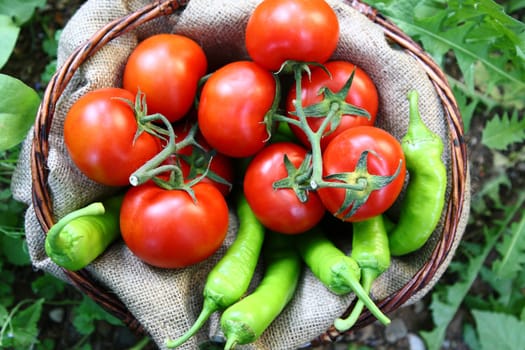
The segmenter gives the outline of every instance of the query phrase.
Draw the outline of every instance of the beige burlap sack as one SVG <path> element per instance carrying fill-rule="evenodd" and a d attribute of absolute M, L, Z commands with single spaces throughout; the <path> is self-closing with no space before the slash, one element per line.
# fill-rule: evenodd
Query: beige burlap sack
<path fill-rule="evenodd" d="M 113 40 L 80 66 L 58 103 L 49 134 L 48 181 L 53 203 L 53 213 L 57 219 L 113 190 L 90 181 L 78 171 L 69 158 L 63 143 L 62 132 L 64 117 L 68 109 L 80 96 L 93 89 L 120 85 L 122 69 L 130 52 L 139 41 L 153 33 L 174 32 L 186 35 L 201 44 L 210 59 L 210 67 L 216 67 L 233 60 L 247 58 L 243 43 L 243 33 L 249 14 L 261 0 L 192 0 L 182 12 L 156 19 Z M 122 242 L 118 242 L 87 268 L 94 279 L 117 295 L 162 349 L 167 338 L 176 338 L 185 332 L 195 320 L 202 305 L 202 290 L 208 272 L 235 236 L 237 222 L 233 213 L 230 217 L 230 231 L 223 247 L 209 260 L 188 268 L 177 270 L 164 270 L 151 267 L 134 257 Z M 445 115 L 435 90 L 427 75 L 413 57 L 389 45 L 381 28 L 342 1 L 327 0 L 339 16 L 341 32 L 339 45 L 334 55 L 335 59 L 347 59 L 362 67 L 371 76 L 378 88 L 380 99 L 378 124 L 400 139 L 407 129 L 408 106 L 406 95 L 410 89 L 419 90 L 421 113 L 427 125 L 449 144 Z M 294 349 L 316 337 L 330 327 L 334 319 L 346 310 L 354 296 L 337 296 L 328 291 L 306 268 L 300 284 L 291 303 L 257 342 L 238 349 Z M 105 24 L 132 12 L 147 4 L 147 0 L 87 0 L 65 27 L 59 44 L 58 61 L 59 67 L 77 47 L 85 42 Z M 24 144 L 18 167 L 13 180 L 13 192 L 17 199 L 29 205 L 26 217 L 26 232 L 31 258 L 34 266 L 67 280 L 62 270 L 47 257 L 44 250 L 44 235 L 31 204 L 31 183 L 29 157 L 32 138 L 31 133 Z M 439 227 L 426 246 L 417 253 L 402 259 L 393 259 L 391 268 L 379 278 L 373 287 L 372 296 L 381 300 L 404 286 L 428 259 L 439 238 L 443 227 Z M 459 221 L 455 242 L 445 262 L 432 277 L 429 283 L 408 301 L 413 302 L 424 296 L 433 286 L 445 270 L 465 227 L 468 213 L 468 191 L 465 195 L 464 215 Z M 180 349 L 196 349 L 199 343 L 221 334 L 218 325 L 219 314 L 215 314 L 199 334 L 186 343 Z M 450 165 L 450 151 L 447 147 L 443 159 Z M 260 279 L 259 269 L 254 284 Z"/>

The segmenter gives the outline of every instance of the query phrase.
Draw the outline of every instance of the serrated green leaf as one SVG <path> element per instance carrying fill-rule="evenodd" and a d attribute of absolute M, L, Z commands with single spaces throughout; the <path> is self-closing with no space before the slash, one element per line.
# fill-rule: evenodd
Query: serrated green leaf
<path fill-rule="evenodd" d="M 502 350 L 514 350 L 522 344 L 525 344 L 525 322 L 519 320 L 515 317 L 507 314 L 485 311 L 473 310 L 472 313 L 475 320 L 481 350 L 491 350 L 495 349 Z"/>
<path fill-rule="evenodd" d="M 491 244 L 495 244 L 495 238 L 493 242 L 489 242 L 482 254 L 470 258 L 465 269 L 461 280 L 449 286 L 440 293 L 433 292 L 430 307 L 432 311 L 432 319 L 435 326 L 431 331 L 421 331 L 420 334 L 427 346 L 427 350 L 439 350 L 445 338 L 446 331 L 450 323 L 459 309 L 461 303 L 469 291 L 472 284 L 476 278 L 490 250 Z"/>
<path fill-rule="evenodd" d="M 0 69 L 4 67 L 12 53 L 16 44 L 20 30 L 20 27 L 14 24 L 14 23 L 10 17 L 6 15 L 0 14 Z"/>
<path fill-rule="evenodd" d="M 73 324 L 76 330 L 81 334 L 91 334 L 95 329 L 95 321 L 102 320 L 107 322 L 113 325 L 122 325 L 121 321 L 109 313 L 91 299 L 87 297 L 84 297 L 81 302 L 74 310 Z"/>
<path fill-rule="evenodd" d="M 40 319 L 43 307 L 44 299 L 39 299 L 33 302 L 27 301 L 23 301 L 16 305 L 6 320 L 7 326 L 3 328 L 0 340 L 0 347 L 4 346 L 8 348 L 21 349 L 28 349 L 39 340 L 37 338 L 39 331 L 38 326 L 38 322 Z M 23 309 L 21 307 L 30 302 L 30 305 Z"/>
<path fill-rule="evenodd" d="M 490 120 L 487 123 L 483 131 L 481 142 L 488 147 L 497 150 L 506 150 L 511 144 L 524 141 L 525 139 L 525 118 L 519 118 L 517 110 L 515 110 L 510 116 L 506 111 L 502 116 L 496 115 Z"/>
<path fill-rule="evenodd" d="M 421 42 L 425 50 L 443 67 L 449 52 L 453 53 L 460 68 L 465 85 L 465 93 L 472 96 L 481 92 L 492 98 L 497 98 L 501 103 L 514 104 L 522 104 L 525 93 L 525 61 L 524 57 L 525 47 L 525 23 L 519 21 L 506 14 L 503 7 L 492 0 L 461 0 L 443 1 L 423 0 L 412 4 L 412 15 L 404 7 L 395 4 L 403 2 L 391 0 L 392 1 L 366 1 L 373 6 L 376 6 L 410 36 Z M 489 72 L 482 79 L 478 78 L 480 69 Z"/>
<path fill-rule="evenodd" d="M 4 74 L 0 74 L 0 151 L 8 149 L 18 144 L 23 140 L 34 121 L 40 102 L 40 98 L 37 92 L 19 80 Z"/>
<path fill-rule="evenodd" d="M 36 279 L 32 282 L 31 287 L 34 293 L 40 297 L 50 300 L 54 299 L 58 294 L 64 292 L 65 283 L 61 280 L 54 276 L 46 273 Z"/>
<path fill-rule="evenodd" d="M 432 330 L 419 332 L 421 336 L 424 340 L 428 350 L 440 350 L 448 327 L 477 277 L 482 269 L 487 258 L 496 244 L 518 212 L 520 212 L 525 201 L 525 194 L 521 194 L 515 205 L 504 208 L 506 218 L 502 221 L 495 221 L 493 227 L 485 227 L 484 233 L 486 240 L 480 253 L 468 256 L 464 267 L 460 276 L 461 280 L 451 285 L 442 286 L 442 289 L 436 289 L 432 295 L 432 300 L 430 306 L 432 310 L 432 318 L 435 326 Z"/>
<path fill-rule="evenodd" d="M 492 205 L 496 207 L 500 207 L 503 205 L 501 199 L 500 192 L 502 188 L 506 187 L 507 188 L 511 188 L 511 182 L 506 172 L 501 168 L 494 176 L 485 180 L 484 181 L 481 188 L 473 194 L 472 203 L 472 211 L 479 214 L 486 214 L 487 206 L 486 199 L 492 200 Z"/>
<path fill-rule="evenodd" d="M 505 279 L 514 279 L 523 268 L 525 265 L 525 215 L 523 215 L 520 221 L 512 224 L 508 232 L 503 237 L 502 241 L 496 245 L 496 249 L 500 255 L 500 258 L 493 263 L 493 269 L 500 278 Z"/>

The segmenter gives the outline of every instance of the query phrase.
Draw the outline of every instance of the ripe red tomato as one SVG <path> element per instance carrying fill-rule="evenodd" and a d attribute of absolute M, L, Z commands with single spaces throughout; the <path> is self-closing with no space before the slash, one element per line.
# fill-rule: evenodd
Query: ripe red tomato
<path fill-rule="evenodd" d="M 244 191 L 246 199 L 257 218 L 268 228 L 277 232 L 288 234 L 295 234 L 302 233 L 316 225 L 324 217 L 325 209 L 317 194 L 313 192 L 308 192 L 308 199 L 304 204 L 300 201 L 294 191 L 288 188 L 274 189 L 273 183 L 288 176 L 283 160 L 286 155 L 294 166 L 298 167 L 303 161 L 307 153 L 303 147 L 289 142 L 277 142 L 266 147 L 255 156 L 249 164 L 245 173 L 244 184 Z"/>
<path fill-rule="evenodd" d="M 264 0 L 255 9 L 249 19 L 246 29 L 245 40 L 248 53 L 253 60 L 269 70 L 277 71 L 286 60 L 293 60 L 307 62 L 317 62 L 322 63 L 328 60 L 336 48 L 339 37 L 339 26 L 338 19 L 333 9 L 323 0 Z"/>
<path fill-rule="evenodd" d="M 198 108 L 198 121 L 201 132 L 210 146 L 219 152 L 231 157 L 244 157 L 251 156 L 264 147 L 269 137 L 264 120 L 266 113 L 271 109 L 276 91 L 276 84 L 273 75 L 252 61 L 236 61 L 222 67 L 212 74 L 203 87 Z"/>
<path fill-rule="evenodd" d="M 227 204 L 221 193 L 212 185 L 204 183 L 200 183 L 193 186 L 196 202 L 185 190 L 167 190 L 159 187 L 152 182 L 148 182 L 142 185 L 132 188 L 126 193 L 121 207 L 120 224 L 123 240 L 131 251 L 139 258 L 150 265 L 163 268 L 178 268 L 188 266 L 203 261 L 213 254 L 221 245 L 227 233 L 229 216 Z"/>
<path fill-rule="evenodd" d="M 130 55 L 124 69 L 123 78 L 123 87 L 135 94 L 139 90 L 145 94 L 149 114 L 159 113 L 165 116 L 171 122 L 181 119 L 189 110 L 193 104 L 200 78 L 207 72 L 207 59 L 203 50 L 196 42 L 189 38 L 178 34 L 159 34 L 150 37 L 139 43 Z"/>
<path fill-rule="evenodd" d="M 355 68 L 355 73 L 351 87 L 346 97 L 345 101 L 351 104 L 362 108 L 368 111 L 371 117 L 370 119 L 362 116 L 348 115 L 343 115 L 337 129 L 330 133 L 325 133 L 321 140 L 321 147 L 324 149 L 329 142 L 337 135 L 343 131 L 349 128 L 362 125 L 374 125 L 378 109 L 378 93 L 375 84 L 365 71 L 351 63 L 346 61 L 330 61 L 325 64 L 326 69 L 330 72 L 331 78 L 325 70 L 320 67 L 314 67 L 311 71 L 311 77 L 304 76 L 301 82 L 301 99 L 303 107 L 309 106 L 322 101 L 325 95 L 319 93 L 320 89 L 325 87 L 336 93 L 341 90 L 349 78 Z M 287 94 L 286 107 L 290 117 L 298 118 L 289 113 L 295 111 L 295 107 L 292 102 L 296 99 L 296 90 L 294 85 Z M 292 130 L 302 143 L 309 146 L 309 143 L 305 133 L 297 126 L 291 125 Z M 317 131 L 325 118 L 319 117 L 308 118 L 308 123 L 313 131 Z"/>
<path fill-rule="evenodd" d="M 89 92 L 80 98 L 68 111 L 64 124 L 64 141 L 70 156 L 77 167 L 89 178 L 104 185 L 115 186 L 124 186 L 129 184 L 129 177 L 133 172 L 158 153 L 161 149 L 160 139 L 144 132 L 134 141 L 137 130 L 137 124 L 135 112 L 128 104 L 120 99 L 134 101 L 135 96 L 128 91 L 118 88 L 105 88 Z"/>
<path fill-rule="evenodd" d="M 360 221 L 381 214 L 391 207 L 403 188 L 406 171 L 404 154 L 400 144 L 397 139 L 385 130 L 371 126 L 360 126 L 346 130 L 334 138 L 327 146 L 323 154 L 323 175 L 327 176 L 331 174 L 354 171 L 361 155 L 365 151 L 369 151 L 367 162 L 368 173 L 373 175 L 386 176 L 394 175 L 400 166 L 400 171 L 396 178 L 389 184 L 382 188 L 372 191 L 365 203 L 349 218 L 344 218 L 350 208 L 337 215 L 341 219 L 348 221 Z M 339 188 L 333 188 L 323 187 L 317 191 L 327 210 L 334 214 L 338 212 L 343 203 L 346 190 Z M 354 181 L 363 179 L 363 176 L 359 176 Z"/>

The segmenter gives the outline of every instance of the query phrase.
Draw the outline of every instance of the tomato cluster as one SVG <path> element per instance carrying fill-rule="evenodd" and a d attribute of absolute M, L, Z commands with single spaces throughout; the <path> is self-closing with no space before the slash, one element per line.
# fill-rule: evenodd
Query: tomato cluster
<path fill-rule="evenodd" d="M 382 213 L 391 206 L 401 191 L 405 175 L 404 157 L 399 142 L 387 132 L 374 126 L 378 109 L 378 93 L 372 80 L 362 68 L 344 60 L 330 60 L 337 46 L 339 29 L 336 14 L 323 0 L 265 0 L 253 12 L 247 24 L 245 42 L 250 59 L 229 63 L 212 72 L 208 72 L 206 53 L 193 39 L 176 34 L 158 34 L 141 41 L 131 54 L 124 68 L 122 86 L 96 90 L 83 95 L 70 109 L 64 124 L 64 140 L 72 160 L 87 177 L 107 186 L 126 186 L 127 190 L 122 207 L 120 222 L 123 239 L 132 252 L 147 263 L 157 267 L 172 268 L 187 266 L 204 260 L 218 250 L 226 235 L 229 223 L 227 199 L 232 189 L 242 190 L 255 215 L 269 229 L 286 234 L 299 234 L 315 226 L 328 211 L 345 221 L 361 220 Z"/>

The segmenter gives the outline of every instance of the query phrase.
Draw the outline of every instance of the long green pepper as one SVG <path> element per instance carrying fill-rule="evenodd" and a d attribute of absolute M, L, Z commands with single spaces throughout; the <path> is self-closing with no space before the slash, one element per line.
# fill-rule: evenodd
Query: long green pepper
<path fill-rule="evenodd" d="M 358 264 L 354 258 L 347 255 L 333 244 L 318 227 L 304 233 L 297 237 L 296 244 L 303 259 L 312 272 L 328 289 L 336 294 L 340 295 L 354 292 L 358 298 L 362 301 L 376 318 L 385 325 L 390 323 L 390 319 L 380 310 L 360 284 L 361 274 L 361 270 Z"/>
<path fill-rule="evenodd" d="M 187 332 L 178 339 L 166 341 L 166 347 L 173 348 L 180 346 L 199 330 L 214 312 L 222 310 L 238 301 L 246 292 L 252 279 L 259 257 L 265 234 L 265 229 L 255 216 L 243 195 L 239 194 L 237 209 L 237 216 L 239 220 L 239 226 L 236 238 L 225 254 L 209 273 L 203 292 L 204 299 L 202 311 L 193 325 Z"/>
<path fill-rule="evenodd" d="M 98 257 L 115 240 L 120 236 L 120 209 L 124 195 L 118 195 L 101 202 L 95 202 L 68 214 L 51 227 L 47 234 L 45 241 L 45 250 L 47 255 L 58 265 L 71 271 L 76 271 L 82 269 Z"/>
<path fill-rule="evenodd" d="M 407 132 L 401 141 L 402 148 L 405 154 L 407 169 L 409 173 L 409 182 L 401 206 L 400 217 L 393 231 L 389 233 L 390 249 L 392 256 L 404 255 L 415 251 L 423 246 L 437 226 L 444 207 L 447 182 L 447 172 L 446 167 L 442 160 L 442 155 L 444 146 L 441 138 L 430 130 L 422 121 L 418 107 L 418 93 L 413 90 L 408 93 L 409 107 L 409 123 Z"/>
<path fill-rule="evenodd" d="M 366 293 L 369 295 L 373 283 L 376 278 L 389 268 L 391 261 L 391 257 L 389 249 L 389 241 L 382 214 L 363 221 L 352 223 L 353 227 L 352 247 L 351 256 L 355 259 L 361 270 L 361 284 Z M 351 328 L 357 321 L 365 305 L 366 304 L 360 298 L 356 303 L 353 310 L 347 318 L 339 318 L 334 321 L 334 326 L 338 331 L 343 332 Z"/>
<path fill-rule="evenodd" d="M 259 284 L 252 293 L 226 309 L 221 317 L 220 323 L 227 340 L 224 350 L 229 350 L 240 344 L 248 344 L 258 339 L 261 335 L 283 310 L 293 297 L 301 274 L 302 262 L 300 257 L 293 245 L 293 241 L 290 236 L 268 232 L 263 250 L 263 255 L 265 266 L 265 272 Z"/>

